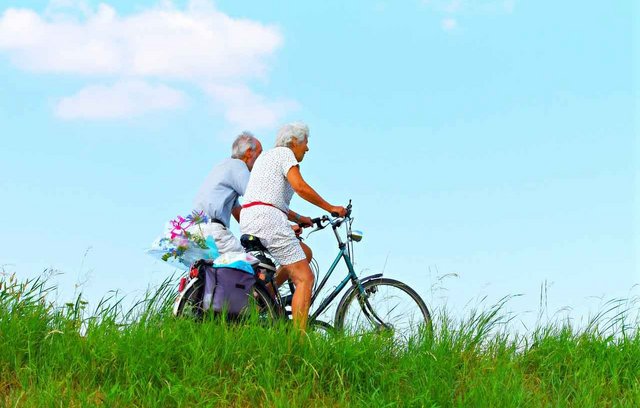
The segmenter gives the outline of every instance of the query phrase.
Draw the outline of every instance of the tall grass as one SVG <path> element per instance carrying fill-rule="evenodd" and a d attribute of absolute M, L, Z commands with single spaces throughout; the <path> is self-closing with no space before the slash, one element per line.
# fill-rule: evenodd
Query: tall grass
<path fill-rule="evenodd" d="M 611 301 L 586 329 L 576 330 L 567 322 L 541 326 L 522 336 L 505 330 L 511 317 L 503 312 L 507 297 L 486 310 L 472 310 L 466 318 L 456 322 L 445 310 L 437 314 L 434 336 L 400 346 L 381 334 L 351 337 L 310 333 L 301 339 L 287 324 L 267 328 L 257 324 L 232 324 L 212 319 L 199 323 L 171 318 L 169 310 L 174 288 L 168 281 L 149 294 L 132 309 L 123 312 L 118 297 L 106 298 L 90 312 L 80 297 L 60 308 L 46 300 L 52 289 L 43 278 L 19 283 L 14 277 L 4 277 L 0 283 L 0 406 L 49 407 L 132 407 L 246 406 L 496 406 L 575 406 L 640 406 L 640 330 L 636 321 L 628 321 L 639 302 Z"/>

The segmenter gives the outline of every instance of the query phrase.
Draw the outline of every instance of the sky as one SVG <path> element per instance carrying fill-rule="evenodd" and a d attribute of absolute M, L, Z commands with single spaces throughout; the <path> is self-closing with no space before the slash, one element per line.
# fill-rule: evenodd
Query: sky
<path fill-rule="evenodd" d="M 504 296 L 519 295 L 507 304 L 524 327 L 530 327 L 544 304 L 547 317 L 568 316 L 580 323 L 609 299 L 637 296 L 640 277 L 638 47 L 638 5 L 629 0 L 591 3 L 507 0 L 444 0 L 321 2 L 158 1 L 6 0 L 0 6 L 0 272 L 26 279 L 52 270 L 59 302 L 68 301 L 81 292 L 91 305 L 111 290 L 134 300 L 176 271 L 144 253 L 169 219 L 190 213 L 194 195 L 213 165 L 230 155 L 230 143 L 241 130 L 250 130 L 268 147 L 273 146 L 278 127 L 298 119 L 310 125 L 309 152 L 301 164 L 302 177 L 333 205 L 354 204 L 355 227 L 366 234 L 355 250 L 356 269 L 364 275 L 380 272 L 414 286 L 433 309 L 445 307 L 460 317 L 477 304 L 491 304 Z M 322 269 L 329 266 L 337 250 L 332 233 L 325 231 L 307 238 Z M 323 211 L 295 197 L 291 208 L 312 217 Z"/>

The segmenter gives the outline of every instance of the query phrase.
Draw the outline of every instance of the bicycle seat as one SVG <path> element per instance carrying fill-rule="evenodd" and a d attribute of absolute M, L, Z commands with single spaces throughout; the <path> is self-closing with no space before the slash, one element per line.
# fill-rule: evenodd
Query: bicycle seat
<path fill-rule="evenodd" d="M 259 238 L 252 235 L 247 234 L 243 234 L 240 239 L 240 244 L 244 247 L 246 251 L 262 251 L 269 252 L 263 245 L 260 241 Z"/>
<path fill-rule="evenodd" d="M 255 256 L 259 261 L 259 263 L 253 268 L 258 270 L 259 272 L 262 268 L 262 272 L 265 273 L 273 275 L 276 271 L 276 267 L 272 260 L 270 259 L 265 255 L 260 254 L 256 254 Z"/>

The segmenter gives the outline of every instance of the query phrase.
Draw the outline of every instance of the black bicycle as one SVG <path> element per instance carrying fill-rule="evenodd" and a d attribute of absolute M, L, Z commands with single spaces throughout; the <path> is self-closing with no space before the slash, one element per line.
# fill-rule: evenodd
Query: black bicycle
<path fill-rule="evenodd" d="M 319 217 L 312 220 L 315 227 L 309 234 L 331 227 L 337 240 L 339 253 L 320 282 L 317 265 L 315 268 L 316 278 L 311 301 L 312 311 L 308 321 L 309 327 L 321 330 L 343 332 L 349 334 L 356 334 L 373 331 L 390 333 L 397 339 L 403 342 L 432 332 L 432 322 L 430 312 L 421 297 L 409 286 L 395 279 L 383 278 L 381 273 L 359 278 L 353 267 L 353 243 L 362 241 L 362 232 L 352 229 L 352 206 L 350 202 L 345 217 Z M 290 306 L 295 287 L 289 280 L 287 285 L 288 293 L 278 290 L 275 284 L 276 264 L 258 238 L 250 235 L 242 235 L 241 242 L 246 250 L 261 261 L 254 268 L 258 277 L 247 313 L 258 313 L 261 319 L 268 322 L 290 317 Z M 194 314 L 198 316 L 202 313 L 200 305 L 204 284 L 193 279 L 182 291 L 183 295 L 177 299 L 174 308 L 174 315 Z M 317 308 L 313 307 L 320 293 L 341 260 L 347 265 L 347 273 L 343 280 L 322 300 Z M 320 320 L 319 316 L 329 308 L 331 304 L 346 287 L 347 289 L 337 306 L 333 324 Z M 343 229 L 346 239 L 340 236 Z"/>

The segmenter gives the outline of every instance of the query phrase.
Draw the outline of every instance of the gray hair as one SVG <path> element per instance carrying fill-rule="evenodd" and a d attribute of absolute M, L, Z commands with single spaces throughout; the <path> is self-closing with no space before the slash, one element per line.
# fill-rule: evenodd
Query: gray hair
<path fill-rule="evenodd" d="M 245 154 L 248 149 L 255 150 L 257 146 L 257 140 L 251 132 L 247 131 L 243 131 L 234 141 L 232 147 L 232 158 L 241 159 Z"/>
<path fill-rule="evenodd" d="M 309 133 L 309 128 L 305 123 L 301 122 L 294 122 L 285 125 L 281 127 L 276 138 L 275 147 L 288 147 L 294 139 L 298 142 L 302 142 L 306 139 L 308 139 Z"/>

